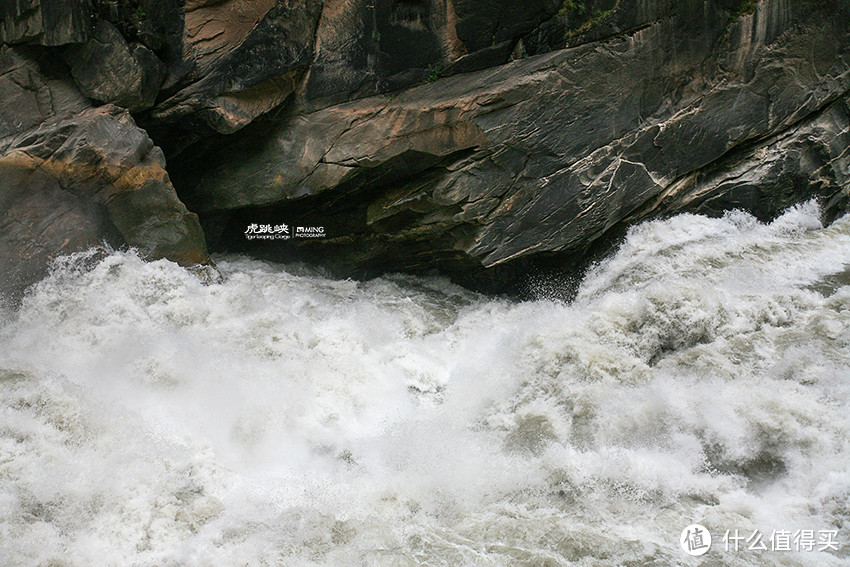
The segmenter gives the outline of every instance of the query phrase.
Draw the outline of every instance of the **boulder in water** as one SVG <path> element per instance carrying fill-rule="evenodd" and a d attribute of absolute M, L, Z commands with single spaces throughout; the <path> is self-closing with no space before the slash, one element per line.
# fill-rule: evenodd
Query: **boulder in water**
<path fill-rule="evenodd" d="M 0 265 L 0 290 L 16 297 L 26 286 L 43 276 L 52 258 L 103 243 L 134 246 L 149 258 L 168 258 L 187 265 L 205 261 L 207 257 L 203 234 L 195 214 L 190 213 L 178 198 L 166 172 L 164 156 L 142 129 L 138 128 L 127 110 L 111 105 L 93 108 L 64 80 L 43 73 L 38 61 L 30 51 L 3 47 L 0 58 L 13 70 L 0 78 L 0 92 L 6 93 L 17 104 L 0 112 Z"/>

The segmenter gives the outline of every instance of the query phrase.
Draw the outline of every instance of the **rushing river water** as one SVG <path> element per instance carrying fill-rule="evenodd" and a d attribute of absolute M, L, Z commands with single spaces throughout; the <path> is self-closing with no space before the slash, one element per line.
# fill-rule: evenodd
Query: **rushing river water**
<path fill-rule="evenodd" d="M 822 228 L 814 204 L 795 208 L 767 226 L 740 212 L 716 219 L 685 215 L 635 227 L 617 252 L 588 271 L 571 304 L 545 298 L 521 303 L 479 296 L 440 279 L 390 276 L 366 282 L 334 281 L 304 267 L 284 267 L 237 257 L 217 258 L 222 278 L 210 283 L 166 261 L 144 263 L 131 253 L 84 254 L 63 260 L 0 325 L 0 566 L 459 566 L 847 566 L 850 554 L 850 216 Z M 679 545 L 680 532 L 691 523 L 703 524 L 715 539 L 707 555 L 692 558 Z M 782 548 L 769 539 L 788 532 L 813 537 L 817 545 Z M 763 534 L 764 551 L 742 541 L 737 552 L 723 536 Z"/>

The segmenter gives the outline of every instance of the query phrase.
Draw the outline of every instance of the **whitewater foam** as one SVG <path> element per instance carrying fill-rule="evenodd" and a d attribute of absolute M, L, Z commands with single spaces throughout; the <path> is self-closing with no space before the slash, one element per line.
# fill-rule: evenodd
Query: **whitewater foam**
<path fill-rule="evenodd" d="M 726 529 L 770 534 L 772 530 L 835 530 L 842 543 L 850 533 L 850 290 L 838 277 L 850 267 L 850 217 L 822 228 L 814 203 L 793 209 L 769 225 L 737 212 L 715 220 L 688 214 L 632 228 L 618 252 L 590 269 L 571 304 L 553 300 L 513 302 L 476 295 L 441 279 L 390 276 L 366 282 L 331 280 L 304 266 L 280 266 L 238 257 L 218 258 L 221 281 L 206 281 L 167 261 L 145 263 L 132 253 L 93 251 L 62 259 L 0 326 L 0 561 L 4 565 L 204 565 L 370 565 L 537 566 L 696 565 L 708 557 L 717 565 L 847 565 L 849 551 L 725 551 L 721 538 Z M 716 542 L 704 558 L 690 558 L 678 545 L 679 532 L 694 521 L 710 529 Z"/>

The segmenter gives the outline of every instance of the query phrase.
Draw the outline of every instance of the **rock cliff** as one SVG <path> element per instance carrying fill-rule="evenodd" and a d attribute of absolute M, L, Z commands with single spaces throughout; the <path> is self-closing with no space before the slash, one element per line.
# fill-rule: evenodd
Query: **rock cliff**
<path fill-rule="evenodd" d="M 206 254 L 190 209 L 198 215 L 212 250 L 237 250 L 274 259 L 319 261 L 343 275 L 369 275 L 388 270 L 441 271 L 468 285 L 498 291 L 520 284 L 530 269 L 569 269 L 638 220 L 685 211 L 713 214 L 740 207 L 768 220 L 793 203 L 818 197 L 827 220 L 847 211 L 850 189 L 850 6 L 841 0 L 528 0 L 398 0 L 128 1 L 68 3 L 69 13 L 56 20 L 54 3 L 18 0 L 4 9 L 0 35 L 5 43 L 0 90 L 21 103 L 0 116 L 0 151 L 17 169 L 0 180 L 0 195 L 39 226 L 76 226 L 75 236 L 60 246 L 44 232 L 14 232 L 11 212 L 0 213 L 0 236 L 24 246 L 28 237 L 51 256 L 105 239 L 145 246 L 152 256 L 195 261 Z M 42 211 L 49 190 L 25 191 L 17 176 L 45 168 L 21 160 L 27 140 L 39 133 L 45 156 L 57 145 L 54 132 L 102 128 L 105 120 L 139 162 L 120 166 L 146 173 L 106 178 L 93 164 L 93 149 L 62 157 L 75 174 L 62 176 L 61 197 L 78 199 L 64 213 Z M 245 239 L 249 224 L 323 227 L 325 237 L 271 241 Z M 143 194 L 156 178 L 157 198 L 126 200 L 120 212 L 110 209 L 107 195 Z M 27 56 L 30 87 L 20 90 L 21 58 Z M 34 275 L 45 262 L 37 258 L 22 263 Z M 99 146 L 96 137 L 83 135 L 78 147 Z"/>

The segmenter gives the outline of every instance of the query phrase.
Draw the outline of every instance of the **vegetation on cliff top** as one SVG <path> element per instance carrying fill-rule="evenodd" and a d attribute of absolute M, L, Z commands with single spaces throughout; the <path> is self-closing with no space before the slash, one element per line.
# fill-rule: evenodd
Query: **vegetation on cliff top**
<path fill-rule="evenodd" d="M 565 24 L 567 38 L 585 33 L 615 12 L 616 7 L 608 9 L 598 9 L 591 12 L 588 0 L 564 0 L 562 6 L 557 15 Z"/>
<path fill-rule="evenodd" d="M 744 15 L 751 14 L 755 11 L 755 8 L 759 0 L 742 0 L 736 9 L 734 10 L 733 15 L 735 17 L 739 17 Z"/>

